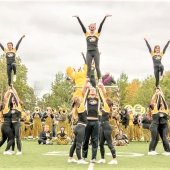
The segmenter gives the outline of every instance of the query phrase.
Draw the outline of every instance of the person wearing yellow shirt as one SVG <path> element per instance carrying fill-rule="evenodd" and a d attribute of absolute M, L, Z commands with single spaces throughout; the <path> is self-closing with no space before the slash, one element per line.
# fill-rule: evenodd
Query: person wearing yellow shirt
<path fill-rule="evenodd" d="M 87 66 L 85 63 L 81 69 L 81 67 L 76 71 L 74 68 L 70 67 L 70 66 L 66 68 L 66 73 L 67 75 L 72 81 L 75 85 L 75 91 L 73 93 L 73 98 L 78 96 L 82 97 L 84 97 L 80 95 L 82 95 L 82 92 L 81 92 L 84 85 L 86 81 L 87 67 Z"/>

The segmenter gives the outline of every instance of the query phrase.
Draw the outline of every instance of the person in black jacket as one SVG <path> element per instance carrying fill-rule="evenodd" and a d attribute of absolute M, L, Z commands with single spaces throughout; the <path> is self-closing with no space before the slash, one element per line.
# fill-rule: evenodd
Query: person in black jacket
<path fill-rule="evenodd" d="M 51 138 L 52 140 L 52 134 L 49 129 L 49 127 L 50 126 L 46 125 L 45 124 L 44 129 L 40 134 L 38 141 L 38 144 L 42 144 L 40 143 L 45 144 L 52 144 Z"/>
<path fill-rule="evenodd" d="M 127 111 L 127 109 L 123 109 L 120 114 L 120 122 L 122 125 L 123 133 L 127 135 L 128 135 L 128 131 L 129 121 L 129 115 Z"/>

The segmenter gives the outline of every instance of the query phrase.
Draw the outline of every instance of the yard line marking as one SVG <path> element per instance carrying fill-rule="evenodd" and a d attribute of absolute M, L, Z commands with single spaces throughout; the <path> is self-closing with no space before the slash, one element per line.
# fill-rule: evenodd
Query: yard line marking
<path fill-rule="evenodd" d="M 140 157 L 145 155 L 142 153 L 128 152 L 117 152 L 117 156 L 120 157 Z M 52 156 L 69 156 L 69 155 L 68 151 L 51 151 L 49 152 L 44 153 L 41 155 Z M 108 156 L 111 156 L 111 153 L 109 152 L 105 154 Z"/>
<path fill-rule="evenodd" d="M 88 169 L 89 170 L 93 170 L 94 168 L 94 163 L 90 163 Z"/>
<path fill-rule="evenodd" d="M 117 152 L 117 156 L 120 157 L 137 157 L 144 156 L 144 154 L 142 153 L 126 152 Z M 109 153 L 106 153 L 106 155 L 111 156 L 111 155 L 110 151 Z"/>

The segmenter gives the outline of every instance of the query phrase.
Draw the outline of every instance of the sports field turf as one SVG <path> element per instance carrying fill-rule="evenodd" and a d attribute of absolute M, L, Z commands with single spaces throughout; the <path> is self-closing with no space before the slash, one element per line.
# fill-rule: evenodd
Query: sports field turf
<path fill-rule="evenodd" d="M 23 155 L 3 155 L 4 147 L 0 148 L 0 170 L 7 170 L 5 169 L 12 170 L 52 170 L 88 170 L 90 164 L 84 165 L 79 165 L 75 163 L 67 163 L 68 153 L 70 145 L 38 145 L 36 141 L 23 141 Z M 110 170 L 116 169 L 124 170 L 122 169 L 131 170 L 159 170 L 165 169 L 170 170 L 170 156 L 157 155 L 157 156 L 147 156 L 148 148 L 148 143 L 140 142 L 133 142 L 127 146 L 116 147 L 117 152 L 118 156 L 117 155 L 118 165 L 98 164 L 94 164 L 94 167 L 90 170 Z M 157 152 L 161 153 L 163 152 L 162 143 L 158 143 Z M 107 162 L 111 160 L 111 156 L 107 154 L 106 158 Z M 100 159 L 100 151 L 98 150 L 98 159 Z M 106 153 L 110 153 L 106 145 Z M 86 161 L 90 161 L 90 155 L 89 156 Z M 91 149 L 88 150 L 91 155 Z M 134 153 L 139 153 L 137 154 Z"/>

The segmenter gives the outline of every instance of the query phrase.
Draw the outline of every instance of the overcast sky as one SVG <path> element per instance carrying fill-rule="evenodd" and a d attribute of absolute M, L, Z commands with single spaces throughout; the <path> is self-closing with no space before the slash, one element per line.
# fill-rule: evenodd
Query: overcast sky
<path fill-rule="evenodd" d="M 55 78 L 55 74 L 60 71 L 65 73 L 66 66 L 74 66 L 76 69 L 84 63 L 80 52 L 86 52 L 86 41 L 78 21 L 71 15 L 79 15 L 81 19 L 86 27 L 91 23 L 96 22 L 98 27 L 105 14 L 111 14 L 113 17 L 108 18 L 104 24 L 99 41 L 99 49 L 101 53 L 101 70 L 102 74 L 109 72 L 117 79 L 122 72 L 125 72 L 131 80 L 135 78 L 142 80 L 152 73 L 153 75 L 153 63 L 147 48 L 143 39 L 146 37 L 152 46 L 159 44 L 162 49 L 170 38 L 170 17 L 169 13 L 170 9 L 170 2 L 166 1 L 142 1 L 138 2 L 132 1 L 75 1 L 49 1 L 24 1 L 4 2 L 0 1 L 0 42 L 5 45 L 9 41 L 16 43 L 23 34 L 27 35 L 22 42 L 18 51 L 18 55 L 22 58 L 22 61 L 28 69 L 28 82 L 32 87 L 36 86 L 38 89 L 38 96 L 51 91 L 51 84 Z M 166 70 L 170 70 L 170 46 L 166 52 L 162 61 Z"/>

